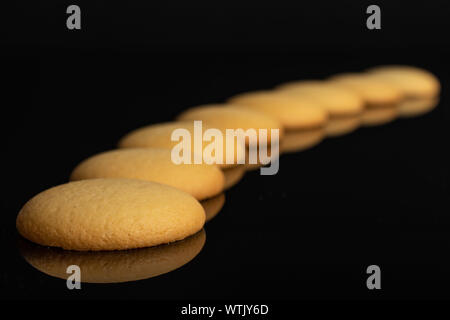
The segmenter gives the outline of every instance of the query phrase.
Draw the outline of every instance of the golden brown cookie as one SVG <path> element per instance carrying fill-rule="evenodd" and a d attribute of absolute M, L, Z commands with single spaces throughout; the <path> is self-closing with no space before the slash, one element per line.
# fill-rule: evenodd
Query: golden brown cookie
<path fill-rule="evenodd" d="M 279 121 L 272 117 L 263 113 L 253 110 L 246 110 L 232 105 L 222 104 L 213 104 L 211 105 L 204 105 L 191 108 L 185 111 L 178 116 L 178 120 L 201 120 L 205 122 L 205 124 L 211 127 L 220 129 L 222 132 L 226 132 L 226 129 L 241 129 L 245 131 L 249 129 L 255 129 L 257 134 L 259 129 L 267 129 L 267 142 L 271 144 L 271 135 L 270 133 L 272 129 L 279 129 L 279 138 L 282 138 L 283 132 L 283 126 Z"/>
<path fill-rule="evenodd" d="M 306 81 L 298 81 L 284 84 L 278 87 L 278 91 L 287 94 L 301 98 L 304 97 L 315 101 L 329 113 L 330 117 L 354 116 L 360 114 L 364 108 L 364 100 L 355 93 L 348 89 L 331 85 L 324 81 L 304 80 Z"/>
<path fill-rule="evenodd" d="M 200 164 L 178 164 L 174 163 L 171 157 L 171 151 L 167 149 L 161 149 L 143 148 L 133 149 L 119 149 L 106 152 L 95 155 L 83 161 L 73 170 L 70 180 L 79 180 L 101 178 L 121 178 L 136 179 L 155 182 L 168 185 L 189 193 L 197 199 L 200 200 L 208 198 L 218 194 L 223 191 L 225 180 L 223 173 L 216 165 Z"/>
<path fill-rule="evenodd" d="M 347 88 L 360 96 L 364 100 L 368 107 L 380 107 L 391 106 L 400 102 L 404 97 L 403 93 L 397 87 L 390 85 L 383 81 L 378 80 L 365 73 L 346 73 L 333 76 L 329 79 L 328 83 L 335 86 Z"/>
<path fill-rule="evenodd" d="M 83 252 L 65 250 L 40 246 L 22 239 L 20 243 L 20 251 L 26 261 L 36 269 L 48 275 L 66 280 L 70 276 L 66 272 L 68 266 L 75 265 L 80 266 L 81 276 L 80 281 L 86 283 L 117 283 L 141 280 L 158 276 L 172 271 L 186 264 L 197 256 L 203 248 L 206 237 L 204 229 L 183 240 L 169 244 L 146 248 L 116 251 Z"/>
<path fill-rule="evenodd" d="M 180 142 L 176 140 L 172 141 L 171 137 L 173 132 L 178 129 L 185 129 L 190 133 L 191 139 L 191 152 L 194 153 L 194 121 L 180 121 L 178 122 L 170 122 L 151 125 L 134 130 L 123 137 L 118 144 L 119 148 L 157 148 L 172 149 Z M 236 139 L 233 143 L 227 143 L 227 141 L 224 137 L 223 144 L 223 160 L 216 163 L 219 167 L 224 168 L 235 166 L 244 158 L 244 155 L 237 150 L 244 150 L 245 146 Z M 202 129 L 203 133 L 207 130 L 211 128 L 211 127 L 202 122 Z M 205 141 L 202 146 L 204 151 L 210 142 Z M 193 154 L 191 158 L 193 162 Z"/>
<path fill-rule="evenodd" d="M 244 109 L 248 109 L 263 112 L 279 121 L 286 130 L 294 130 L 314 128 L 324 126 L 328 118 L 328 112 L 316 102 L 309 98 L 288 95 L 275 91 L 259 91 L 240 94 L 229 99 L 230 103 Z"/>
<path fill-rule="evenodd" d="M 114 250 L 121 250 L 145 247 L 168 243 L 186 238 L 202 229 L 205 221 L 205 212 L 199 202 L 189 194 L 169 186 L 146 181 L 126 179 L 93 179 L 72 182 L 54 187 L 40 193 L 27 202 L 19 212 L 16 222 L 17 229 L 24 238 L 44 246 L 60 247 L 64 249 L 83 251 Z"/>
<path fill-rule="evenodd" d="M 425 70 L 416 67 L 393 65 L 391 66 L 379 66 L 368 70 L 370 75 L 377 79 L 395 87 L 402 91 L 403 95 L 407 98 L 434 98 L 438 96 L 441 87 L 438 79 L 431 73 Z"/>

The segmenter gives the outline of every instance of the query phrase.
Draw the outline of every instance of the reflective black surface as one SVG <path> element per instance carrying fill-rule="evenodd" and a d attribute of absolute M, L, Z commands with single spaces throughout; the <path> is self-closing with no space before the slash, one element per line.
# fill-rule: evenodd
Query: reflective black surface
<path fill-rule="evenodd" d="M 4 182 L 0 228 L 1 264 L 1 296 L 7 298 L 65 299 L 134 298 L 157 300 L 200 299 L 360 299 L 450 298 L 448 272 L 450 265 L 448 178 L 448 88 L 450 84 L 448 61 L 449 46 L 439 28 L 444 24 L 443 11 L 431 5 L 425 10 L 413 9 L 412 16 L 427 16 L 422 26 L 418 19 L 394 19 L 404 11 L 400 6 L 387 11 L 384 29 L 376 35 L 367 33 L 360 15 L 364 7 L 351 7 L 340 20 L 334 7 L 322 11 L 319 5 L 310 4 L 306 9 L 263 10 L 254 26 L 244 15 L 255 11 L 250 7 L 241 13 L 228 8 L 219 20 L 183 16 L 183 10 L 175 10 L 182 19 L 175 26 L 160 29 L 164 9 L 150 28 L 138 18 L 135 25 L 131 16 L 109 29 L 101 28 L 89 29 L 89 22 L 102 17 L 98 10 L 86 19 L 86 29 L 78 35 L 53 30 L 60 24 L 47 20 L 41 46 L 38 37 L 16 38 L 4 58 L 11 68 L 2 99 L 2 163 Z M 281 155 L 279 173 L 274 176 L 260 176 L 258 171 L 248 171 L 240 182 L 226 192 L 223 209 L 205 226 L 206 240 L 203 248 L 193 260 L 168 273 L 139 281 L 103 284 L 83 283 L 80 291 L 69 291 L 64 280 L 42 273 L 27 263 L 20 253 L 20 240 L 15 229 L 15 218 L 22 205 L 41 190 L 66 182 L 74 166 L 88 156 L 115 147 L 118 139 L 131 130 L 144 125 L 171 120 L 182 110 L 191 106 L 222 101 L 239 92 L 271 88 L 285 81 L 323 78 L 338 72 L 360 71 L 376 64 L 399 63 L 426 68 L 437 75 L 443 86 L 439 104 L 434 110 L 421 116 L 399 119 L 379 126 L 361 127 L 347 134 L 327 138 L 307 150 Z M 366 288 L 366 267 L 379 264 L 382 274 L 382 290 L 374 292 Z M 301 18 L 269 19 L 273 17 L 302 12 Z M 170 38 L 189 21 L 196 21 L 176 38 Z M 236 23 L 229 31 L 228 21 Z M 200 33 L 187 32 L 193 28 Z"/>

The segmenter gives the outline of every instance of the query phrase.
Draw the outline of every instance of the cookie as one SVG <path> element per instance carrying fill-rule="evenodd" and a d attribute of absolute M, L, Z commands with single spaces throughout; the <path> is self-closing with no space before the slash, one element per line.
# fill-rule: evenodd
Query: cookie
<path fill-rule="evenodd" d="M 66 272 L 68 266 L 75 265 L 80 266 L 80 281 L 84 283 L 119 283 L 146 279 L 158 276 L 175 270 L 186 264 L 197 256 L 203 248 L 206 237 L 204 229 L 183 240 L 168 244 L 154 247 L 117 251 L 86 252 L 62 250 L 58 248 L 50 248 L 37 245 L 22 239 L 19 246 L 20 251 L 25 260 L 36 269 L 48 275 L 66 280 L 69 276 Z"/>
<path fill-rule="evenodd" d="M 306 81 L 299 81 L 283 84 L 277 88 L 278 91 L 287 94 L 300 98 L 304 97 L 315 101 L 328 112 L 331 118 L 335 117 L 354 116 L 360 114 L 364 109 L 364 100 L 355 93 L 348 89 L 331 85 L 324 81 L 304 80 Z"/>
<path fill-rule="evenodd" d="M 402 91 L 396 87 L 388 84 L 385 82 L 374 78 L 365 73 L 347 73 L 333 76 L 329 79 L 328 83 L 339 87 L 343 87 L 348 89 L 359 95 L 365 102 L 368 107 L 380 107 L 391 106 L 400 102 L 404 97 Z"/>
<path fill-rule="evenodd" d="M 434 98 L 438 96 L 440 91 L 440 82 L 433 74 L 425 70 L 409 66 L 399 66 L 394 65 L 390 66 L 379 66 L 368 70 L 369 74 L 376 79 L 382 81 L 399 89 L 406 98 Z"/>
<path fill-rule="evenodd" d="M 191 147 L 192 155 L 194 152 L 194 121 L 182 121 L 178 122 L 170 122 L 151 125 L 134 130 L 123 137 L 118 144 L 119 148 L 156 148 L 173 149 L 180 141 L 172 141 L 171 137 L 173 132 L 178 129 L 184 129 L 190 132 L 191 138 Z M 233 144 L 227 144 L 226 139 L 223 140 L 223 159 L 217 165 L 222 168 L 226 168 L 236 166 L 244 157 L 243 153 L 237 150 L 243 150 L 245 146 L 236 139 Z M 211 127 L 202 122 L 202 129 L 204 132 Z M 205 142 L 203 145 L 203 151 L 209 143 Z M 193 154 L 190 160 L 193 162 Z"/>
<path fill-rule="evenodd" d="M 290 153 L 303 151 L 313 147 L 321 142 L 325 136 L 325 132 L 324 128 L 318 128 L 316 129 L 304 130 L 292 131 L 286 132 L 285 136 L 281 142 L 280 149 L 280 153 Z"/>
<path fill-rule="evenodd" d="M 283 126 L 279 121 L 272 117 L 263 113 L 252 110 L 246 110 L 232 105 L 222 104 L 212 104 L 210 105 L 204 105 L 191 108 L 185 111 L 178 116 L 178 120 L 202 120 L 210 127 L 217 128 L 224 132 L 228 129 L 241 129 L 245 131 L 249 129 L 255 129 L 257 134 L 259 129 L 267 129 L 267 142 L 271 144 L 271 129 L 279 129 L 279 138 L 282 138 L 283 132 Z M 248 139 L 246 141 L 248 145 Z"/>
<path fill-rule="evenodd" d="M 225 195 L 226 194 L 222 193 L 221 194 L 209 199 L 200 202 L 200 203 L 203 207 L 205 211 L 206 217 L 206 222 L 208 222 L 211 220 L 220 212 L 224 205 L 225 201 Z"/>
<path fill-rule="evenodd" d="M 136 179 L 155 182 L 171 186 L 190 194 L 198 200 L 202 200 L 218 194 L 223 191 L 225 179 L 221 170 L 216 165 L 200 164 L 177 164 L 172 161 L 171 156 L 171 151 L 167 149 L 138 148 L 134 149 L 119 149 L 106 152 L 95 155 L 81 162 L 73 171 L 69 180 L 79 180 L 101 178 L 121 178 Z"/>
<path fill-rule="evenodd" d="M 328 112 L 316 102 L 307 98 L 297 96 L 293 97 L 276 91 L 258 91 L 240 94 L 229 99 L 230 103 L 244 109 L 248 109 L 263 112 L 278 120 L 286 130 L 292 130 L 307 129 L 324 126 L 328 118 Z"/>
<path fill-rule="evenodd" d="M 17 229 L 24 238 L 41 245 L 79 251 L 120 250 L 146 247 L 169 243 L 186 238 L 202 229 L 205 221 L 205 213 L 203 208 L 197 200 L 189 194 L 169 186 L 146 181 L 127 179 L 93 179 L 66 183 L 41 192 L 26 203 L 19 213 L 16 222 Z"/>

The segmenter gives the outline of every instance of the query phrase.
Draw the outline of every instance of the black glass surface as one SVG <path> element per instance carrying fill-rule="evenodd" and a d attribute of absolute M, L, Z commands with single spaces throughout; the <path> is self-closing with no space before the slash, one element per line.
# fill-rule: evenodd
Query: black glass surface
<path fill-rule="evenodd" d="M 82 31 L 77 34 L 58 29 L 65 27 L 64 6 L 48 8 L 40 17 L 45 20 L 37 29 L 18 28 L 3 58 L 10 66 L 2 103 L 2 163 L 4 183 L 0 229 L 2 297 L 21 299 L 96 299 L 101 298 L 166 300 L 251 299 L 258 301 L 301 299 L 448 299 L 449 242 L 448 163 L 449 49 L 447 37 L 443 34 L 444 14 L 438 5 L 430 4 L 422 10 L 385 5 L 383 30 L 372 34 L 365 29 L 364 5 L 354 5 L 344 9 L 331 4 L 312 3 L 290 7 L 250 6 L 245 8 L 231 7 L 159 7 L 87 8 Z M 325 139 L 315 147 L 281 156 L 279 173 L 273 176 L 261 176 L 257 170 L 247 172 L 239 183 L 226 192 L 223 209 L 205 225 L 205 244 L 193 259 L 170 272 L 137 281 L 104 284 L 82 283 L 82 290 L 68 290 L 65 280 L 43 273 L 28 263 L 21 250 L 23 242 L 15 230 L 16 215 L 28 199 L 47 188 L 66 182 L 72 169 L 82 160 L 96 153 L 114 148 L 124 134 L 141 126 L 171 120 L 181 111 L 195 105 L 220 102 L 237 93 L 270 88 L 284 82 L 301 79 L 322 79 L 340 72 L 360 71 L 373 66 L 392 63 L 418 66 L 434 73 L 443 84 L 439 104 L 431 112 L 417 117 L 401 118 L 380 126 L 362 127 L 346 135 Z M 373 264 L 381 266 L 382 290 L 371 291 L 366 288 L 366 268 Z M 49 19 L 62 8 L 63 12 L 55 20 Z M 38 19 L 37 14 L 28 14 L 31 20 Z M 127 17 L 122 20 L 116 17 L 121 13 Z"/>

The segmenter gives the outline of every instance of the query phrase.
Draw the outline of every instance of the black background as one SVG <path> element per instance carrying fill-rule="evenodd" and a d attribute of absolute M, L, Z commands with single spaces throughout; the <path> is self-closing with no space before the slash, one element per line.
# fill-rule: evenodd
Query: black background
<path fill-rule="evenodd" d="M 105 1 L 80 5 L 82 12 L 82 31 L 67 31 L 65 10 L 70 1 L 56 4 L 15 4 L 2 31 L 2 51 L 6 82 L 3 87 L 2 120 L 4 187 L 2 199 L 1 243 L 3 256 L 1 270 L 2 298 L 72 298 L 209 299 L 362 299 L 449 298 L 449 230 L 447 133 L 449 69 L 447 60 L 450 53 L 448 7 L 447 1 L 377 3 L 382 9 L 382 30 L 369 31 L 365 26 L 367 1 L 322 1 L 286 3 L 271 1 L 219 1 L 116 4 Z M 249 172 L 239 184 L 226 193 L 226 206 L 206 227 L 207 240 L 204 249 L 192 262 L 173 272 L 159 277 L 131 283 L 102 285 L 84 284 L 81 291 L 68 291 L 64 281 L 42 274 L 24 261 L 17 250 L 16 215 L 25 202 L 40 191 L 65 182 L 74 166 L 86 157 L 114 147 L 121 136 L 139 126 L 170 120 L 185 108 L 205 103 L 219 102 L 239 92 L 270 88 L 280 83 L 296 79 L 320 79 L 337 72 L 358 71 L 375 65 L 388 63 L 410 64 L 428 69 L 438 76 L 443 86 L 440 104 L 432 113 L 416 118 L 399 120 L 383 126 L 360 129 L 346 136 L 327 139 L 317 146 L 301 153 L 281 156 L 279 173 L 274 176 L 260 176 L 258 172 Z M 382 291 L 369 291 L 366 287 L 366 267 L 372 264 L 380 265 L 382 272 Z"/>

